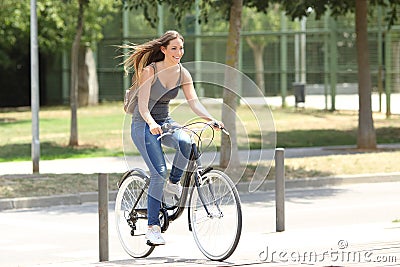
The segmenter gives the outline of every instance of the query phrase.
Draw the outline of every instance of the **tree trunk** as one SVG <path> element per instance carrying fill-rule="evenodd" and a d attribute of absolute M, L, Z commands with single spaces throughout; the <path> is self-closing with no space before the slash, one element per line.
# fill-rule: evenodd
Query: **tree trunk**
<path fill-rule="evenodd" d="M 78 108 L 83 106 L 98 105 L 98 82 L 96 66 L 94 57 L 92 49 L 89 47 L 84 46 L 80 46 L 79 59 L 79 74 L 78 91 Z"/>
<path fill-rule="evenodd" d="M 371 80 L 369 59 L 367 27 L 367 18 L 368 16 L 367 11 L 368 5 L 367 0 L 356 0 L 356 43 L 357 53 L 358 75 L 359 110 L 358 130 L 357 143 L 357 147 L 361 149 L 376 149 L 376 137 L 372 115 L 371 92 Z"/>
<path fill-rule="evenodd" d="M 88 97 L 89 93 L 88 78 L 89 74 L 88 73 L 88 68 L 85 62 L 86 56 L 86 47 L 81 45 L 79 49 L 78 68 L 78 108 L 80 107 L 87 106 L 88 104 Z"/>
<path fill-rule="evenodd" d="M 238 153 L 236 126 L 236 118 L 237 96 L 239 92 L 234 92 L 231 88 L 238 88 L 236 77 L 231 77 L 234 72 L 226 71 L 225 76 L 225 81 L 226 87 L 224 88 L 223 95 L 222 120 L 224 124 L 230 133 L 230 137 L 222 134 L 221 142 L 220 161 L 220 167 L 227 167 L 228 165 L 239 166 L 240 164 Z M 237 69 L 238 65 L 241 24 L 241 17 L 243 2 L 243 0 L 233 0 L 230 12 L 229 30 L 227 43 L 226 56 L 226 64 L 232 68 Z M 235 83 L 236 79 L 236 84 L 229 85 L 229 83 Z"/>
<path fill-rule="evenodd" d="M 79 0 L 79 8 L 77 28 L 75 37 L 72 45 L 71 54 L 71 78 L 70 97 L 71 119 L 70 131 L 70 135 L 69 146 L 78 146 L 78 137 L 77 118 L 78 96 L 78 69 L 79 51 L 81 38 L 83 31 L 83 24 L 84 4 L 82 0 Z"/>
<path fill-rule="evenodd" d="M 400 72 L 399 74 L 400 66 L 400 42 L 394 42 L 392 43 L 393 51 L 393 70 L 397 70 L 396 71 L 394 74 L 394 83 L 392 89 L 393 87 L 393 92 L 400 92 Z"/>
<path fill-rule="evenodd" d="M 99 89 L 97 72 L 96 63 L 93 52 L 91 48 L 87 48 L 85 56 L 85 63 L 88 69 L 88 82 L 87 80 L 88 86 L 88 105 L 96 105 L 98 104 L 99 96 Z"/>
<path fill-rule="evenodd" d="M 265 92 L 265 87 L 264 70 L 264 66 L 263 53 L 265 46 L 252 42 L 250 38 L 246 38 L 247 42 L 252 49 L 254 58 L 256 74 L 256 83 L 259 88 L 264 95 Z"/>
<path fill-rule="evenodd" d="M 255 59 L 256 75 L 256 81 L 259 88 L 264 95 L 265 93 L 265 87 L 264 72 L 264 68 L 263 53 L 264 47 L 259 47 L 259 49 L 253 50 L 254 55 Z"/>

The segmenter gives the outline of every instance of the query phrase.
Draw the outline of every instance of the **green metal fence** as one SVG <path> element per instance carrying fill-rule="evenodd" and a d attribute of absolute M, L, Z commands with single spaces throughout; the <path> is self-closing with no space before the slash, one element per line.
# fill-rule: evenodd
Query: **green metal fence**
<path fill-rule="evenodd" d="M 239 69 L 255 81 L 257 72 L 253 50 L 246 41 L 246 37 L 255 37 L 264 38 L 275 36 L 275 41 L 270 43 L 264 48 L 262 57 L 264 66 L 262 73 L 265 85 L 263 92 L 265 96 L 287 94 L 293 94 L 293 82 L 302 82 L 306 84 L 308 94 L 336 94 L 357 93 L 357 67 L 355 37 L 354 27 L 350 27 L 340 20 L 335 21 L 328 17 L 319 21 L 312 20 L 307 21 L 305 31 L 283 30 L 276 32 L 242 32 Z M 381 89 L 390 92 L 400 92 L 400 27 L 394 26 L 388 33 L 383 25 L 374 22 L 369 24 L 369 49 L 372 83 L 376 92 L 381 84 Z M 98 44 L 97 56 L 100 100 L 121 100 L 126 86 L 129 82 L 129 78 L 124 78 L 121 65 L 121 58 L 115 58 L 122 52 L 114 46 L 123 43 L 124 40 L 134 43 L 139 43 L 157 36 L 156 30 L 145 35 L 134 35 L 135 29 L 130 28 L 130 35 L 123 37 L 123 30 L 113 31 L 113 36 L 105 34 L 106 38 Z M 194 61 L 198 52 L 202 61 L 209 61 L 221 63 L 225 63 L 226 33 L 216 33 L 204 32 L 199 35 L 185 34 L 185 49 L 184 62 Z M 221 92 L 212 87 L 205 86 L 204 95 L 208 97 L 220 97 Z M 252 96 L 250 92 L 243 91 L 243 96 Z M 196 47 L 196 37 L 200 41 Z"/>

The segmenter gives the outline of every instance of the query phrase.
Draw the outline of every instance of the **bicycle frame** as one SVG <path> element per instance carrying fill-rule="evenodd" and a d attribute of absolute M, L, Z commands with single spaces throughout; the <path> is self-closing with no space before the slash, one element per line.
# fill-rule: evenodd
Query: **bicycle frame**
<path fill-rule="evenodd" d="M 167 206 L 163 201 L 162 204 L 161 210 L 164 214 L 168 214 L 164 211 L 169 210 L 174 210 L 174 212 L 166 217 L 168 221 L 173 221 L 180 217 L 185 209 L 185 204 L 187 200 L 189 193 L 189 189 L 193 176 L 194 182 L 194 187 L 199 187 L 200 185 L 199 177 L 212 170 L 212 167 L 208 167 L 201 171 L 201 166 L 199 158 L 199 154 L 195 143 L 192 143 L 192 146 L 188 164 L 182 183 L 183 189 L 182 195 L 179 200 L 176 204 L 172 206 Z M 133 213 L 138 212 L 136 209 L 137 204 L 144 193 L 149 184 L 149 179 L 147 179 L 145 186 L 140 193 L 129 214 L 132 218 Z M 204 199 L 200 191 L 199 196 L 208 215 L 209 213 L 207 207 L 204 203 Z M 139 171 L 141 175 L 148 176 L 139 169 L 135 169 L 132 171 Z M 138 211 L 141 212 L 148 212 L 143 210 Z"/>
<path fill-rule="evenodd" d="M 181 196 L 179 200 L 175 205 L 171 206 L 166 205 L 166 203 L 162 200 L 162 206 L 160 210 L 167 219 L 162 230 L 166 231 L 169 225 L 169 221 L 173 221 L 180 217 L 185 209 L 185 204 L 187 200 L 189 193 L 189 188 L 193 177 L 194 182 L 192 191 L 193 190 L 200 187 L 200 178 L 205 174 L 213 169 L 212 167 L 208 167 L 203 170 L 201 165 L 200 158 L 200 154 L 198 150 L 195 142 L 192 142 L 188 165 L 185 172 L 182 182 L 183 191 Z M 135 212 L 147 213 L 147 210 L 143 209 L 139 210 L 136 209 L 137 204 L 144 193 L 150 182 L 150 179 L 146 179 L 146 183 L 144 188 L 141 191 L 129 214 L 131 219 Z M 199 192 L 199 196 L 205 210 L 209 217 L 211 216 L 204 199 L 204 197 L 200 190 Z M 148 177 L 144 171 L 140 169 L 135 169 L 131 171 L 137 171 L 141 176 Z M 215 202 L 215 198 L 211 188 L 210 189 L 211 193 Z M 175 212 L 168 214 L 168 210 L 172 210 Z M 191 225 L 189 220 L 189 229 L 191 232 Z M 124 179 L 122 179 L 120 183 L 122 183 Z M 218 205 L 216 205 L 220 212 Z M 122 178 L 129 176 L 127 175 Z"/>
<path fill-rule="evenodd" d="M 184 177 L 182 187 L 183 185 L 183 190 L 182 195 L 177 204 L 171 207 L 162 207 L 168 210 L 172 210 L 176 209 L 175 212 L 168 216 L 168 220 L 172 221 L 180 217 L 184 210 L 186 201 L 189 194 L 189 188 L 193 176 L 194 183 L 193 187 L 200 187 L 200 182 L 199 178 L 203 176 L 206 173 L 212 170 L 212 167 L 208 167 L 203 170 L 199 159 L 199 155 L 196 144 L 192 144 L 191 154 L 190 154 L 188 166 Z M 199 193 L 201 199 L 208 214 L 209 214 L 208 210 L 204 202 L 203 197 L 201 193 Z"/>

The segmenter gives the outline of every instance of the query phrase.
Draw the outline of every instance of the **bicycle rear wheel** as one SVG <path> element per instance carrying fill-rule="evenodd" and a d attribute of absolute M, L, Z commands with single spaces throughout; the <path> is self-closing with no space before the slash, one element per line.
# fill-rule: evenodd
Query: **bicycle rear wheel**
<path fill-rule="evenodd" d="M 117 194 L 115 208 L 115 213 L 116 225 L 119 239 L 125 251 L 131 256 L 135 258 L 140 258 L 148 256 L 154 250 L 154 246 L 150 246 L 146 244 L 145 235 L 147 231 L 147 189 L 145 177 L 135 173 L 126 177 L 121 184 Z M 131 214 L 133 206 L 137 201 L 137 205 Z"/>
<path fill-rule="evenodd" d="M 189 215 L 190 224 L 195 241 L 202 253 L 209 259 L 222 261 L 230 257 L 235 250 L 238 244 L 240 238 L 242 226 L 242 214 L 240 200 L 236 187 L 228 176 L 222 172 L 216 170 L 212 170 L 201 177 L 201 187 L 194 187 L 190 198 Z"/>

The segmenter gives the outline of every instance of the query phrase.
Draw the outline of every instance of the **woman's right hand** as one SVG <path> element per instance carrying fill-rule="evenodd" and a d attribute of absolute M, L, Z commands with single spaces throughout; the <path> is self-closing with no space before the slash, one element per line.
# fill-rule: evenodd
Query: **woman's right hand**
<path fill-rule="evenodd" d="M 155 122 L 154 122 L 150 124 L 149 125 L 149 126 L 151 134 L 155 135 L 162 134 L 163 132 L 160 125 Z"/>

